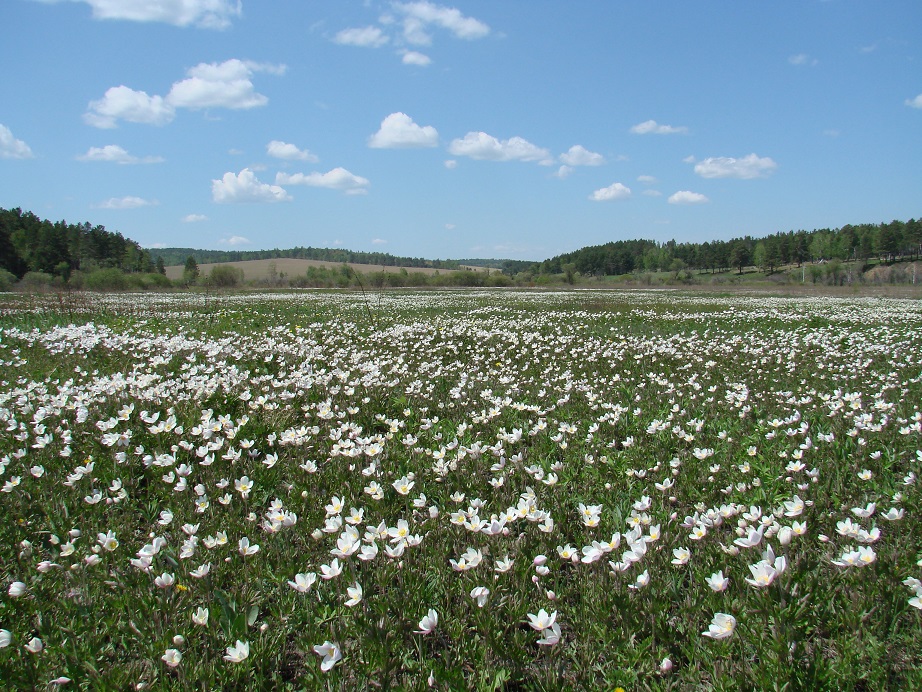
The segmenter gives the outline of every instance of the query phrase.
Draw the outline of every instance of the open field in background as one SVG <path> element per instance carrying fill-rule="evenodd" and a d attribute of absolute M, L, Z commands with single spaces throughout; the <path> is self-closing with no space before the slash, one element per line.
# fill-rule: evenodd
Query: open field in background
<path fill-rule="evenodd" d="M 379 686 L 406 689 L 920 689 L 922 681 L 922 301 L 874 297 L 732 295 L 671 291 L 476 291 L 300 292 L 0 295 L 0 679 L 16 690 L 69 682 L 73 689 L 359 689 Z"/>
<path fill-rule="evenodd" d="M 212 264 L 208 263 L 199 264 L 200 271 L 203 276 L 207 276 L 213 267 L 225 264 L 244 270 L 244 281 L 264 281 L 271 275 L 271 265 L 275 264 L 275 271 L 279 274 L 284 273 L 288 278 L 305 274 L 309 267 L 321 267 L 329 269 L 338 269 L 344 263 L 315 260 L 281 258 L 269 260 L 249 260 L 237 262 Z M 404 268 L 391 266 L 347 263 L 350 268 L 357 272 L 366 273 L 376 272 L 395 273 L 399 272 L 403 269 L 410 273 L 418 272 L 430 275 L 437 273 L 445 274 L 454 270 L 442 270 L 420 267 L 408 267 Z M 172 280 L 182 279 L 184 266 L 180 265 L 166 266 L 166 276 Z M 481 267 L 469 267 L 470 271 L 486 271 Z"/>

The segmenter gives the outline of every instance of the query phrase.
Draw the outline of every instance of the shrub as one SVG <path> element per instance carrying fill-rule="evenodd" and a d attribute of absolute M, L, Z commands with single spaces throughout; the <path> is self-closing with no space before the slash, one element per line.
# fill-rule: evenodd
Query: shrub
<path fill-rule="evenodd" d="M 115 268 L 110 268 L 106 269 L 99 269 L 88 274 L 84 277 L 83 284 L 84 288 L 88 290 L 99 291 L 123 291 L 128 289 L 130 284 L 128 279 L 122 270 Z"/>
<path fill-rule="evenodd" d="M 33 272 L 29 271 L 24 275 L 20 282 L 20 286 L 27 291 L 38 291 L 47 290 L 52 287 L 54 277 L 50 274 L 43 272 Z"/>
<path fill-rule="evenodd" d="M 15 275 L 4 269 L 0 268 L 0 291 L 9 291 L 17 279 Z"/>
<path fill-rule="evenodd" d="M 206 285 L 218 288 L 230 288 L 235 287 L 243 283 L 244 277 L 244 273 L 242 269 L 228 265 L 218 265 L 213 267 L 206 281 Z"/>

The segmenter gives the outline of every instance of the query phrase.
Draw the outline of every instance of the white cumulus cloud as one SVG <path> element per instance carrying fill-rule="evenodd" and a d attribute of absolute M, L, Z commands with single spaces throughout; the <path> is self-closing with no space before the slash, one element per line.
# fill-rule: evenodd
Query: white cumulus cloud
<path fill-rule="evenodd" d="M 238 175 L 228 171 L 221 179 L 212 180 L 212 199 L 217 203 L 232 203 L 245 202 L 268 203 L 287 201 L 291 199 L 290 195 L 280 186 L 260 182 L 252 171 L 248 168 L 244 168 Z"/>
<path fill-rule="evenodd" d="M 202 63 L 188 70 L 186 79 L 174 83 L 167 97 L 168 102 L 173 106 L 191 109 L 198 109 L 218 107 L 233 109 L 247 109 L 265 105 L 268 101 L 267 97 L 256 92 L 252 79 L 253 73 L 265 71 L 277 74 L 285 71 L 283 66 L 266 65 L 237 59 L 231 59 L 220 63 Z"/>
<path fill-rule="evenodd" d="M 407 114 L 400 112 L 395 112 L 385 117 L 378 131 L 369 138 L 368 146 L 374 148 L 401 148 L 434 147 L 438 145 L 438 132 L 433 126 L 419 126 Z"/>
<path fill-rule="evenodd" d="M 109 88 L 101 99 L 89 102 L 88 111 L 83 117 L 86 123 L 97 128 L 108 129 L 116 127 L 118 120 L 142 124 L 165 125 L 175 118 L 175 108 L 158 95 L 150 96 L 146 92 L 134 90 L 124 85 Z"/>
<path fill-rule="evenodd" d="M 547 149 L 541 148 L 520 137 L 516 136 L 506 140 L 500 140 L 483 132 L 468 132 L 463 139 L 456 139 L 451 142 L 449 148 L 450 153 L 457 156 L 466 156 L 478 160 L 539 162 L 543 164 L 548 164 L 554 161 Z"/>
<path fill-rule="evenodd" d="M 174 83 L 166 97 L 154 95 L 122 85 L 108 89 L 102 99 L 91 101 L 83 117 L 86 123 L 95 127 L 107 129 L 116 127 L 119 120 L 143 124 L 164 125 L 174 120 L 177 108 L 196 109 L 214 108 L 247 109 L 265 105 L 268 101 L 267 97 L 256 92 L 251 78 L 255 72 L 265 72 L 280 75 L 286 71 L 285 66 L 230 59 L 221 63 L 201 63 L 187 70 L 187 77 Z"/>
<path fill-rule="evenodd" d="M 296 160 L 314 162 L 318 162 L 319 158 L 307 150 L 299 149 L 296 145 L 277 140 L 271 140 L 267 146 L 267 154 L 272 157 L 284 160 Z"/>
<path fill-rule="evenodd" d="M 0 124 L 0 158 L 9 159 L 24 159 L 33 158 L 33 153 L 28 144 L 21 140 L 15 138 L 11 130 L 4 125 Z"/>
<path fill-rule="evenodd" d="M 102 147 L 92 147 L 84 154 L 76 158 L 81 161 L 104 162 L 109 162 L 121 164 L 145 164 L 160 163 L 164 161 L 163 157 L 156 156 L 138 157 L 130 154 L 122 147 L 118 145 L 107 145 Z"/>
<path fill-rule="evenodd" d="M 431 64 L 431 58 L 424 54 L 414 51 L 405 51 L 402 55 L 402 60 L 403 64 L 419 66 L 425 67 Z"/>
<path fill-rule="evenodd" d="M 118 210 L 140 208 L 140 207 L 157 205 L 159 203 L 155 200 L 149 200 L 134 196 L 127 196 L 119 198 L 110 198 L 97 205 L 97 208 Z"/>
<path fill-rule="evenodd" d="M 388 43 L 389 39 L 379 27 L 369 26 L 364 27 L 352 28 L 345 29 L 339 32 L 334 36 L 333 40 L 336 44 L 353 46 L 377 48 Z"/>
<path fill-rule="evenodd" d="M 705 195 L 690 191 L 685 190 L 681 191 L 678 191 L 670 196 L 666 201 L 670 204 L 680 205 L 695 204 L 707 203 L 709 200 Z"/>
<path fill-rule="evenodd" d="M 181 220 L 184 223 L 191 223 L 202 222 L 208 220 L 208 216 L 201 214 L 193 214 L 184 215 Z"/>
<path fill-rule="evenodd" d="M 580 145 L 573 145 L 568 151 L 559 157 L 561 162 L 569 166 L 596 166 L 603 165 L 605 161 L 604 157 L 600 154 L 592 152 Z"/>
<path fill-rule="evenodd" d="M 800 53 L 798 54 L 789 56 L 788 60 L 789 64 L 796 66 L 814 66 L 818 64 L 818 60 L 804 53 Z"/>
<path fill-rule="evenodd" d="M 237 235 L 233 235 L 228 238 L 223 238 L 219 240 L 219 243 L 234 246 L 251 244 L 251 242 L 248 238 L 241 236 Z"/>
<path fill-rule="evenodd" d="M 339 190 L 347 194 L 365 194 L 370 183 L 368 179 L 354 174 L 342 167 L 337 167 L 325 173 L 313 172 L 309 174 L 299 173 L 292 174 L 278 173 L 276 177 L 276 183 L 280 185 L 304 185 Z"/>
<path fill-rule="evenodd" d="M 631 196 L 631 189 L 619 182 L 617 182 L 607 187 L 596 190 L 590 195 L 589 199 L 596 201 L 610 201 L 614 200 L 625 199 Z"/>
<path fill-rule="evenodd" d="M 922 93 L 921 93 L 912 99 L 906 99 L 905 104 L 913 108 L 922 109 Z"/>
<path fill-rule="evenodd" d="M 191 25 L 214 29 L 222 29 L 229 26 L 232 19 L 241 15 L 243 6 L 240 0 L 81 0 L 92 7 L 93 17 L 97 19 L 124 20 L 143 22 L 161 22 L 183 27 Z"/>
<path fill-rule="evenodd" d="M 769 157 L 760 157 L 753 153 L 741 158 L 725 157 L 709 157 L 695 164 L 694 172 L 703 178 L 727 178 L 750 179 L 768 176 L 777 168 L 777 163 Z"/>
<path fill-rule="evenodd" d="M 392 5 L 396 11 L 403 16 L 404 37 L 407 42 L 417 45 L 429 45 L 432 40 L 427 30 L 431 25 L 448 30 L 456 37 L 469 40 L 483 38 L 491 32 L 488 25 L 474 18 L 465 16 L 457 9 L 439 5 L 423 0 L 416 2 L 396 2 Z"/>
<path fill-rule="evenodd" d="M 688 128 L 684 126 L 673 126 L 658 123 L 651 119 L 630 127 L 630 132 L 637 134 L 683 134 L 688 132 Z"/>

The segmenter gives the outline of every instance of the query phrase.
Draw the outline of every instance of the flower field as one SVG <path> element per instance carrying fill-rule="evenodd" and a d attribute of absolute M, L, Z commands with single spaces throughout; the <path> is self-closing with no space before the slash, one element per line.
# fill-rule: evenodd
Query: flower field
<path fill-rule="evenodd" d="M 922 689 L 922 303 L 905 299 L 724 297 L 662 292 L 520 292 L 358 293 L 100 296 L 73 301 L 0 295 L 0 680 L 10 689 L 602 689 Z"/>

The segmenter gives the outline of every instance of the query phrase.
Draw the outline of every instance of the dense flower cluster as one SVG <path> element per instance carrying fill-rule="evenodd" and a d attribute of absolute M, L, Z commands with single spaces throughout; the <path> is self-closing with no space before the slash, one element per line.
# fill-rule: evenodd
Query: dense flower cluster
<path fill-rule="evenodd" d="M 786 646 L 797 653 L 804 622 L 823 617 L 809 593 L 823 588 L 839 610 L 881 588 L 900 593 L 904 626 L 919 629 L 922 606 L 917 474 L 922 466 L 922 306 L 909 301 L 695 297 L 653 293 L 470 293 L 361 296 L 312 293 L 212 297 L 144 296 L 128 307 L 117 297 L 101 297 L 93 320 L 27 325 L 52 305 L 9 310 L 23 321 L 0 330 L 0 506 L 6 521 L 1 548 L 0 677 L 42 675 L 42 684 L 79 664 L 66 642 L 92 607 L 137 648 L 113 653 L 143 683 L 191 669 L 222 685 L 239 669 L 276 655 L 280 668 L 296 653 L 300 674 L 377 668 L 366 651 L 372 640 L 413 643 L 418 678 L 439 679 L 432 667 L 454 645 L 465 659 L 468 632 L 519 657 L 523 670 L 555 654 L 577 669 L 592 619 L 620 638 L 650 637 L 649 674 L 675 674 L 690 661 L 662 639 L 690 642 L 702 651 L 771 623 L 788 622 Z M 889 587 L 861 576 L 878 567 Z M 393 656 L 394 645 L 382 644 L 378 656 Z"/>

